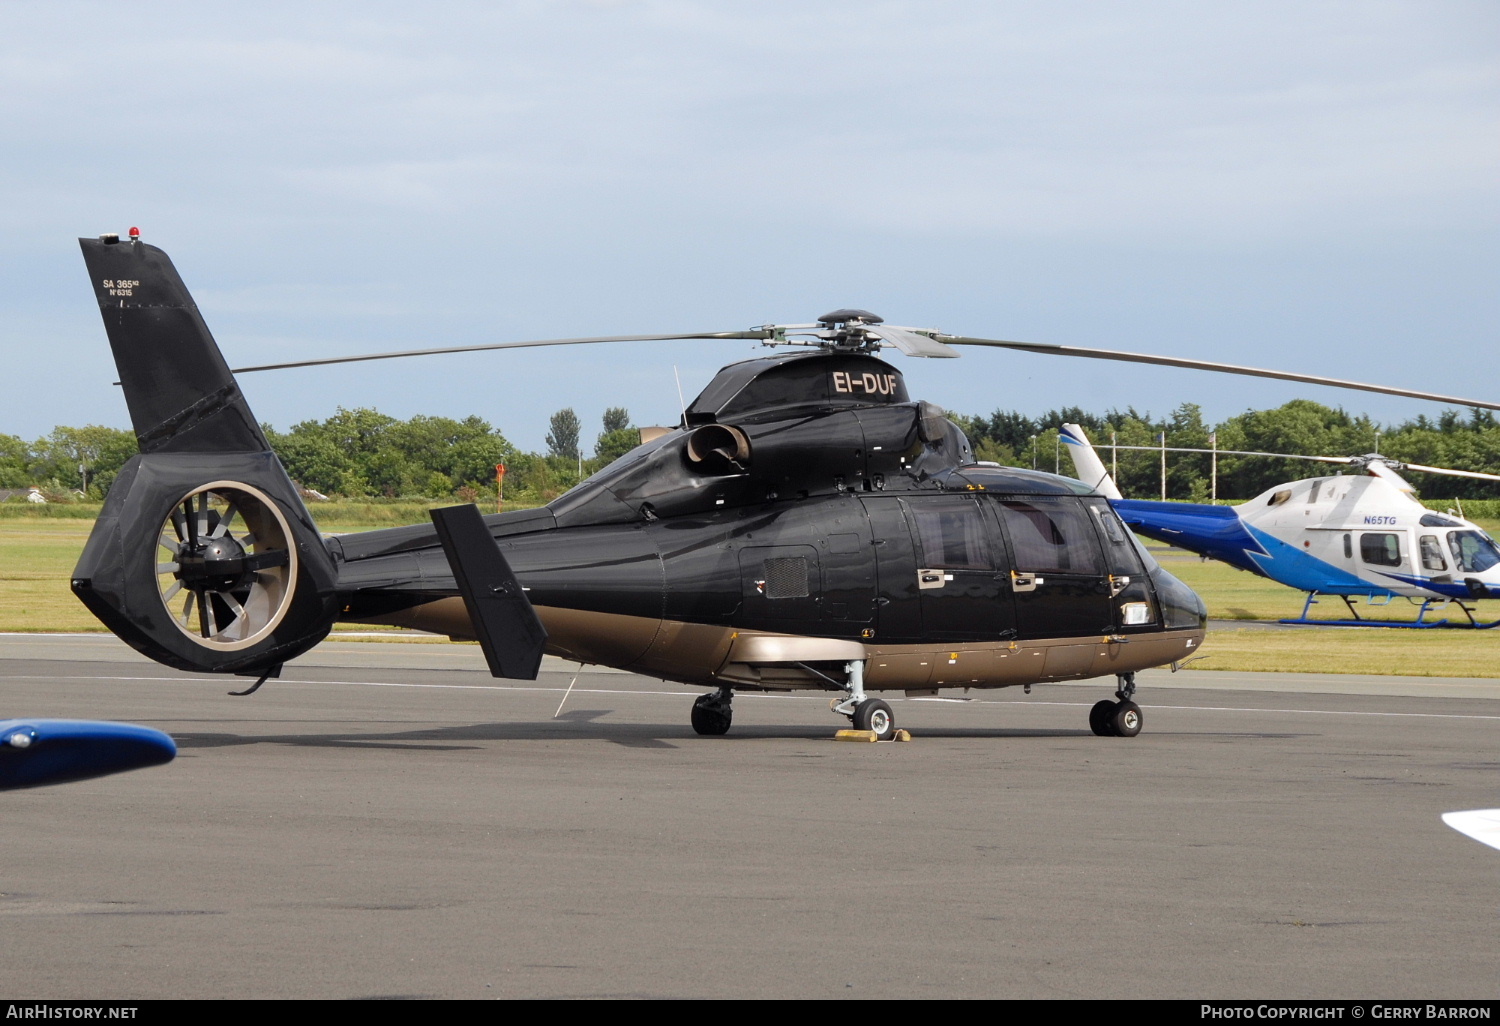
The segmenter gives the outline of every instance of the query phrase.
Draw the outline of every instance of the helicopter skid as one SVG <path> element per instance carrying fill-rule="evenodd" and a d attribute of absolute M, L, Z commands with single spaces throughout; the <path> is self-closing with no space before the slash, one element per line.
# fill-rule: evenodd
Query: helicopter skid
<path fill-rule="evenodd" d="M 1336 627 L 1368 627 L 1422 629 L 1490 629 L 1500 626 L 1500 620 L 1488 622 L 1453 622 L 1446 619 L 1434 621 L 1402 621 L 1367 619 L 1363 618 L 1351 619 L 1329 619 L 1289 618 L 1276 621 L 1281 624 L 1294 625 Z"/>
<path fill-rule="evenodd" d="M 1410 621 L 1372 619 L 1360 617 L 1349 595 L 1340 595 L 1352 615 L 1351 619 L 1313 619 L 1308 616 L 1311 607 L 1318 603 L 1318 593 L 1309 593 L 1301 617 L 1278 620 L 1280 624 L 1290 625 L 1424 629 L 1489 629 L 1500 626 L 1500 620 L 1481 622 L 1476 620 L 1471 609 L 1460 601 L 1451 602 L 1467 617 L 1468 623 L 1452 622 L 1446 618 L 1432 621 L 1424 619 L 1434 603 L 1438 602 L 1437 611 L 1445 610 L 1452 600 L 1446 599 L 1439 600 L 1427 599 L 1422 601 L 1416 620 Z M 1389 605 L 1392 596 L 1387 595 L 1380 606 Z"/>

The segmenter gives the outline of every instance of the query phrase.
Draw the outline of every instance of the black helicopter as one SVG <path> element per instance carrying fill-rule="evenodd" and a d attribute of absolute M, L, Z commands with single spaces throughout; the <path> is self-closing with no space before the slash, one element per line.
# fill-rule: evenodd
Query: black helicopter
<path fill-rule="evenodd" d="M 838 310 L 813 323 L 694 335 L 625 336 L 462 347 L 423 353 L 589 342 L 679 338 L 747 338 L 805 347 L 725 366 L 688 407 L 678 425 L 641 445 L 543 508 L 482 516 L 473 504 L 434 510 L 429 524 L 324 538 L 272 450 L 173 264 L 132 230 L 127 242 L 114 235 L 80 240 L 141 449 L 119 474 L 73 575 L 72 590 L 105 625 L 137 650 L 171 667 L 259 678 L 251 692 L 341 622 L 406 626 L 479 642 L 495 677 L 535 679 L 543 653 L 713 689 L 694 700 L 690 721 L 699 734 L 723 734 L 730 728 L 734 690 L 841 692 L 832 709 L 881 739 L 896 731 L 891 706 L 869 693 L 896 690 L 912 696 L 1114 675 L 1117 698 L 1096 703 L 1088 719 L 1096 735 L 1135 736 L 1142 727 L 1133 674 L 1190 656 L 1205 637 L 1206 610 L 1200 598 L 1158 565 L 1096 491 L 1074 479 L 975 461 L 964 433 L 934 405 L 910 399 L 901 372 L 874 354 L 887 345 L 919 357 L 956 356 L 949 344 L 993 346 L 1245 373 L 1483 405 L 1424 393 L 1183 359 L 971 338 L 890 326 L 864 310 Z"/>

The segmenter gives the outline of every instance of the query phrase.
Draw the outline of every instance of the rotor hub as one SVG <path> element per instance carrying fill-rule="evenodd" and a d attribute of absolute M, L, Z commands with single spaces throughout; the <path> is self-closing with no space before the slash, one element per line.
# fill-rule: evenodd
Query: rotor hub
<path fill-rule="evenodd" d="M 818 317 L 818 324 L 823 328 L 817 334 L 827 347 L 845 350 L 875 352 L 881 347 L 881 338 L 867 331 L 864 327 L 882 324 L 883 318 L 869 311 L 853 308 L 842 308 Z"/>
<path fill-rule="evenodd" d="M 883 318 L 871 312 L 859 309 L 843 308 L 818 317 L 818 322 L 828 327 L 836 327 L 842 325 L 871 324 L 883 324 Z"/>
<path fill-rule="evenodd" d="M 228 591 L 248 583 L 249 572 L 245 565 L 245 548 L 232 537 L 225 537 L 204 539 L 196 544 L 184 544 L 178 555 L 178 568 L 174 576 L 193 589 L 204 588 L 215 591 Z"/>

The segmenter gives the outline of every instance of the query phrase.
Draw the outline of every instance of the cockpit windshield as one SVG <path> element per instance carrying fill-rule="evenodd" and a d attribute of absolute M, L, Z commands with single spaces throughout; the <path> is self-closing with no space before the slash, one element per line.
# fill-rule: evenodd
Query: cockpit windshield
<path fill-rule="evenodd" d="M 1500 551 L 1495 542 L 1482 532 L 1473 530 L 1450 532 L 1448 538 L 1449 547 L 1457 567 L 1461 572 L 1482 572 L 1500 564 Z"/>

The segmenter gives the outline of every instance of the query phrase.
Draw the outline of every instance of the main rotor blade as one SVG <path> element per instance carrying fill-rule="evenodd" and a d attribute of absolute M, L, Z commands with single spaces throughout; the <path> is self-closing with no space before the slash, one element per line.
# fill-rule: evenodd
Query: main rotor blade
<path fill-rule="evenodd" d="M 968 345 L 1012 349 L 1042 354 L 1080 357 L 1150 364 L 1262 377 L 1374 392 L 1433 401 L 1461 406 L 1500 410 L 1500 403 L 1437 394 L 1313 375 L 1264 369 L 1199 360 L 1050 344 L 988 339 L 938 334 L 936 339 L 950 345 Z"/>
<path fill-rule="evenodd" d="M 773 337 L 770 331 L 753 330 L 747 331 L 564 338 L 386 352 L 353 356 L 326 358 L 233 368 L 231 372 L 237 374 L 261 371 L 358 362 L 417 356 L 486 351 L 500 349 L 617 342 L 685 340 L 764 340 Z"/>
<path fill-rule="evenodd" d="M 1409 463 L 1402 463 L 1401 468 L 1413 471 L 1494 481 L 1500 481 L 1500 475 L 1478 472 L 1439 468 Z"/>
<path fill-rule="evenodd" d="M 861 326 L 864 332 L 886 341 L 908 356 L 935 358 L 958 358 L 960 354 L 941 342 L 935 340 L 931 337 L 903 327 L 880 324 Z"/>

